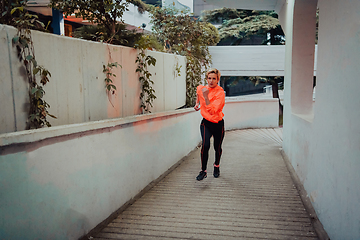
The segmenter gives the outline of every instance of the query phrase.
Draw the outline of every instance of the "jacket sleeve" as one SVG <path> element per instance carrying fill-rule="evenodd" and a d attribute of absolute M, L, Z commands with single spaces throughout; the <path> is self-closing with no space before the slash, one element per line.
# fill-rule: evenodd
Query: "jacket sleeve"
<path fill-rule="evenodd" d="M 216 94 L 211 100 L 209 105 L 206 105 L 206 110 L 212 115 L 217 113 L 218 112 L 222 111 L 223 108 L 225 104 L 225 93 L 223 90 L 219 90 Z"/>
<path fill-rule="evenodd" d="M 201 85 L 198 85 L 196 91 L 198 99 L 201 105 L 203 100 L 204 101 L 203 95 L 202 94 L 201 89 L 205 87 Z"/>

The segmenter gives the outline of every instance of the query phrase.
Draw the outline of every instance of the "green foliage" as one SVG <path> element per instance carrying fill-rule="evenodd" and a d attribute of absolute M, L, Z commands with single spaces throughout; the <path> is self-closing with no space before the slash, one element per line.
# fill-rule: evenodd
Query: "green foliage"
<path fill-rule="evenodd" d="M 108 42 L 112 44 L 133 47 L 137 41 L 141 39 L 142 34 L 134 30 L 127 30 L 125 24 L 120 23 L 116 25 L 116 31 L 114 36 L 108 30 L 108 29 L 103 26 L 99 25 L 90 25 L 86 26 L 86 25 L 76 29 L 73 33 L 73 37 L 94 41 L 104 42 Z"/>
<path fill-rule="evenodd" d="M 186 75 L 187 89 L 187 106 L 191 106 L 195 105 L 196 93 L 194 89 L 202 82 L 202 77 L 209 67 L 211 61 L 211 57 L 208 50 L 208 45 L 216 45 L 219 40 L 219 35 L 216 28 L 212 24 L 205 22 L 201 22 L 185 12 L 181 12 L 174 8 L 162 8 L 154 8 L 151 14 L 153 27 L 153 31 L 158 40 L 168 46 L 167 51 L 187 57 Z"/>
<path fill-rule="evenodd" d="M 180 72 L 181 72 L 182 65 L 178 65 L 180 64 L 177 62 L 176 62 L 174 74 L 174 78 L 181 76 Z"/>
<path fill-rule="evenodd" d="M 14 0 L 16 1 L 8 0 L 2 0 L 0 6 L 0 11 L 1 9 L 0 16 L 0 23 L 3 24 L 15 26 L 15 22 L 23 18 L 24 9 L 26 2 L 27 1 Z"/>
<path fill-rule="evenodd" d="M 133 4 L 134 5 L 138 7 L 138 11 L 143 14 L 143 13 L 147 11 L 150 12 L 151 10 L 154 6 L 147 4 L 140 0 L 128 0 L 128 2 Z"/>
<path fill-rule="evenodd" d="M 109 33 L 108 34 L 107 38 L 103 40 L 111 44 L 119 28 L 118 25 L 122 24 L 121 21 L 123 14 L 127 9 L 128 5 L 128 1 L 116 0 L 89 1 L 87 0 L 51 0 L 51 7 L 61 10 L 64 14 L 65 18 L 66 17 L 74 13 L 76 17 L 80 17 L 98 25 L 101 28 L 107 29 L 103 32 Z"/>
<path fill-rule="evenodd" d="M 194 106 L 196 102 L 196 90 L 197 86 L 201 84 L 203 79 L 203 77 L 206 72 L 206 71 L 202 69 L 203 65 L 200 59 L 190 55 L 187 56 L 186 75 L 186 103 L 187 107 Z M 206 70 L 207 70 L 210 64 L 211 63 L 209 63 L 204 66 Z"/>
<path fill-rule="evenodd" d="M 224 7 L 224 8 L 212 10 L 206 10 L 202 12 L 202 15 L 201 20 L 208 22 L 215 23 L 220 22 L 221 24 L 223 20 L 235 19 L 237 18 L 246 17 L 241 15 L 241 13 L 245 13 L 245 11 L 238 11 L 237 9 L 227 8 Z M 247 10 L 250 11 L 251 13 L 251 10 Z"/>
<path fill-rule="evenodd" d="M 155 91 L 152 86 L 155 83 L 151 79 L 152 74 L 148 70 L 148 66 L 156 66 L 156 59 L 151 56 L 146 54 L 146 50 L 161 50 L 162 46 L 153 35 L 144 34 L 139 41 L 136 42 L 135 46 L 139 51 L 138 56 L 135 62 L 138 64 L 136 71 L 139 73 L 139 80 L 141 84 L 141 91 L 140 95 L 141 103 L 141 107 L 144 113 L 151 113 L 150 108 L 153 106 L 152 103 L 156 98 Z"/>
<path fill-rule="evenodd" d="M 223 39 L 229 38 L 233 38 L 237 39 L 237 42 L 241 42 L 242 39 L 248 38 L 253 35 L 261 35 L 265 36 L 270 30 L 275 29 L 280 25 L 278 19 L 272 17 L 268 15 L 256 15 L 254 16 L 250 16 L 242 19 L 240 18 L 224 21 L 223 25 L 219 28 L 220 38 Z"/>
<path fill-rule="evenodd" d="M 0 24 L 4 24 L 13 26 L 18 28 L 29 29 L 34 29 L 42 31 L 46 31 L 45 26 L 39 19 L 37 15 L 31 14 L 25 9 L 25 7 L 28 1 L 22 0 L 23 1 L 17 0 L 13 1 L 9 0 L 2 0 L 0 6 L 1 10 L 0 15 Z"/>
<path fill-rule="evenodd" d="M 284 34 L 279 23 L 277 14 L 272 11 L 263 11 L 241 10 L 222 8 L 209 11 L 205 11 L 202 17 L 205 21 L 214 22 L 221 22 L 222 25 L 219 27 L 220 41 L 219 45 L 238 45 L 245 39 L 250 39 L 254 36 L 259 36 L 265 39 L 267 38 L 267 34 L 270 33 L 271 37 L 269 41 L 264 40 L 263 45 L 269 42 L 272 44 L 282 44 Z"/>
<path fill-rule="evenodd" d="M 74 31 L 73 36 L 79 38 L 95 41 L 104 42 L 117 45 L 121 45 L 133 47 L 135 43 L 141 39 L 142 33 L 135 30 L 128 30 L 123 22 L 122 17 L 125 11 L 128 11 L 128 6 L 130 2 L 137 6 L 139 11 L 141 12 L 149 10 L 152 6 L 147 5 L 140 0 L 118 0 L 110 1 L 106 0 L 100 1 L 74 0 L 51 0 L 51 6 L 64 12 L 65 18 L 74 13 L 76 17 L 80 17 L 96 24 L 92 26 L 83 26 Z"/>
<path fill-rule="evenodd" d="M 164 8 L 155 8 L 151 13 L 153 28 L 153 32 L 160 42 L 168 41 L 172 49 L 172 52 L 185 56 L 190 53 L 195 49 L 200 50 L 201 46 L 206 47 L 210 45 L 215 45 L 219 40 L 216 28 L 211 24 L 205 22 L 201 22 L 189 15 L 176 9 L 163 7 Z M 200 51 L 196 51 L 197 55 L 206 53 Z"/>
<path fill-rule="evenodd" d="M 152 34 L 142 34 L 140 38 L 138 39 L 137 40 L 133 46 L 138 49 L 146 49 L 151 50 L 162 51 L 163 49 L 163 44 L 159 42 L 157 38 Z"/>
<path fill-rule="evenodd" d="M 279 18 L 276 12 L 272 11 L 265 11 L 247 10 L 239 9 L 227 8 L 223 8 L 203 11 L 201 18 L 202 21 L 211 22 L 221 22 L 221 21 L 234 19 L 241 18 L 241 19 L 252 16 L 261 15 L 268 15 L 275 18 Z"/>
<path fill-rule="evenodd" d="M 145 113 L 147 112 L 151 113 L 150 108 L 151 107 L 153 106 L 152 103 L 156 98 L 155 93 L 155 91 L 152 86 L 154 83 L 151 79 L 152 74 L 148 71 L 148 66 L 152 65 L 155 66 L 156 62 L 155 58 L 149 55 L 146 55 L 145 50 L 146 49 L 140 49 L 140 51 L 137 58 L 136 63 L 138 63 L 138 66 L 136 70 L 139 74 L 139 80 L 141 83 L 142 92 L 140 94 L 141 104 L 140 108 L 141 107 Z"/>
<path fill-rule="evenodd" d="M 118 67 L 118 66 L 122 67 L 121 65 L 116 62 L 114 63 L 108 63 L 107 65 L 103 65 L 103 73 L 105 73 L 106 77 L 104 81 L 106 86 L 105 87 L 107 91 L 113 94 L 115 94 L 116 88 L 115 84 L 114 86 L 111 78 L 112 77 L 116 77 L 116 75 L 111 72 L 111 71 L 113 67 Z"/>
<path fill-rule="evenodd" d="M 2 17 L 1 21 L 5 21 L 6 23 L 17 27 L 18 31 L 16 36 L 12 40 L 13 45 L 16 47 L 19 59 L 24 65 L 27 80 L 29 84 L 29 95 L 30 105 L 27 123 L 27 129 L 33 129 L 40 128 L 46 125 L 50 128 L 51 124 L 47 121 L 47 116 L 57 118 L 48 112 L 49 104 L 43 99 L 45 92 L 43 88 L 49 81 L 49 77 L 51 77 L 51 73 L 45 68 L 37 63 L 30 29 L 38 29 L 45 30 L 43 23 L 41 23 L 36 15 L 29 14 L 25 9 L 26 1 L 12 1 L 14 2 L 9 2 L 6 9 L 3 4 L 1 9 L 6 11 L 2 12 Z M 37 82 L 37 77 L 40 77 L 40 83 Z"/>

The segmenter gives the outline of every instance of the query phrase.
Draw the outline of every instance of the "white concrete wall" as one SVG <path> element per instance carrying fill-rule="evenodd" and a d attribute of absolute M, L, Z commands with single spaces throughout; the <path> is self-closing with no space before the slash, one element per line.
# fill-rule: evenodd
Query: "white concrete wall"
<path fill-rule="evenodd" d="M 360 71 L 358 64 L 360 60 L 360 13 L 360 2 L 349 0 L 340 1 L 332 0 L 319 0 L 319 30 L 317 76 L 316 99 L 314 105 L 310 106 L 311 111 L 304 114 L 298 114 L 293 102 L 297 99 L 309 99 L 308 94 L 299 91 L 309 92 L 305 89 L 311 85 L 310 81 L 305 81 L 300 84 L 306 86 L 303 89 L 299 84 L 296 88 L 294 81 L 300 81 L 305 75 L 298 69 L 302 67 L 298 62 L 291 60 L 291 56 L 305 60 L 308 56 L 304 47 L 296 53 L 291 47 L 287 50 L 288 59 L 286 60 L 288 73 L 285 77 L 285 83 L 283 148 L 296 172 L 304 186 L 320 220 L 329 236 L 332 240 L 360 239 L 360 123 L 360 99 L 359 95 L 360 83 L 359 79 Z M 306 19 L 314 16 L 303 14 L 299 18 L 294 17 L 294 24 L 290 21 L 285 22 L 289 28 L 286 32 L 287 43 L 304 38 L 312 38 L 312 36 L 304 36 L 297 26 L 306 24 Z M 300 4 L 313 2 L 304 0 L 295 2 L 295 11 L 308 11 L 309 7 Z M 288 12 L 281 18 L 289 20 L 292 13 L 291 7 L 287 10 L 283 9 L 283 13 Z M 297 37 L 289 37 L 288 35 L 291 31 L 300 31 Z M 298 96 L 294 98 L 294 91 Z M 299 100 L 302 105 L 304 100 Z M 309 106 L 304 105 L 308 110 Z"/>
<path fill-rule="evenodd" d="M 199 127 L 201 119 L 200 113 L 191 108 L 173 111 L 67 125 L 2 134 L 0 136 L 0 239 L 76 239 L 87 233 L 137 194 L 152 181 L 157 178 L 196 147 L 201 140 Z M 266 127 L 275 127 L 277 123 L 278 106 L 276 101 L 270 99 L 256 101 L 227 100 L 224 110 L 226 129 Z"/>
<path fill-rule="evenodd" d="M 138 75 L 135 71 L 137 66 L 135 62 L 137 55 L 137 50 L 127 47 L 117 46 L 87 41 L 49 34 L 34 31 L 32 35 L 34 43 L 37 62 L 51 72 L 50 82 L 44 88 L 46 92 L 44 99 L 50 104 L 49 112 L 58 117 L 55 119 L 49 118 L 50 123 L 54 126 L 136 115 L 141 113 L 140 104 L 140 86 Z M 22 74 L 23 68 L 17 58 L 16 49 L 12 47 L 11 40 L 16 33 L 16 29 L 0 24 L 0 68 L 1 72 L 0 85 L 1 92 L 0 99 L 1 104 L 0 109 L 0 133 L 19 131 L 24 130 L 26 126 L 28 97 L 26 80 Z M 185 91 L 186 87 L 185 76 L 186 61 L 185 57 L 169 54 L 149 51 L 148 54 L 154 56 L 157 60 L 156 66 L 150 69 L 154 83 L 155 94 L 157 98 L 154 102 L 152 112 L 173 110 L 185 105 L 186 99 Z M 117 90 L 114 95 L 106 93 L 104 80 L 106 75 L 102 72 L 103 66 L 110 62 L 117 62 L 123 67 L 113 68 L 113 72 L 118 76 L 114 80 Z M 175 64 L 181 66 L 181 77 L 175 76 Z"/>
<path fill-rule="evenodd" d="M 135 116 L 122 119 L 106 120 L 88 123 L 61 126 L 43 129 L 4 134 L 0 137 L 1 144 L 0 151 L 0 173 L 1 179 L 0 192 L 1 196 L 0 201 L 0 239 L 77 239 L 89 231 L 119 208 L 196 147 L 200 140 L 199 127 L 200 115 L 193 110 L 184 109 L 171 112 Z"/>
<path fill-rule="evenodd" d="M 278 127 L 279 119 L 279 106 L 278 99 L 271 98 L 267 99 L 238 99 L 235 97 L 226 97 L 226 103 L 223 110 L 224 114 L 225 129 L 228 130 L 250 128 L 259 128 Z"/>
<path fill-rule="evenodd" d="M 262 45 L 260 46 L 210 46 L 209 50 L 212 57 L 212 66 L 220 70 L 223 77 L 224 76 L 284 76 L 285 56 L 285 45 Z M 314 69 L 314 75 L 316 75 L 316 62 L 315 60 Z M 315 53 L 317 52 L 317 47 Z"/>

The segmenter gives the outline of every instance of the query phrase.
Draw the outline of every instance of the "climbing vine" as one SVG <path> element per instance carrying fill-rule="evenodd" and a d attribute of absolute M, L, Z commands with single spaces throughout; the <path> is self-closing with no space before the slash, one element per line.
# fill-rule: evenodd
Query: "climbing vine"
<path fill-rule="evenodd" d="M 181 72 L 182 65 L 179 65 L 179 61 L 178 57 L 175 56 L 176 65 L 175 63 L 174 68 L 174 72 L 173 70 L 174 80 L 176 77 L 180 77 L 181 76 L 180 72 Z"/>
<path fill-rule="evenodd" d="M 139 73 L 139 80 L 141 84 L 141 91 L 140 96 L 141 104 L 140 106 L 144 114 L 145 113 L 151 113 L 150 107 L 153 107 L 152 103 L 156 98 L 155 91 L 152 85 L 155 83 L 151 79 L 152 74 L 148 71 L 148 67 L 152 65 L 152 66 L 156 66 L 156 60 L 152 55 L 147 55 L 146 50 L 152 48 L 154 44 L 154 38 L 149 35 L 143 35 L 141 39 L 135 44 L 135 48 L 137 48 L 139 52 L 136 60 L 137 66 L 136 72 Z"/>
<path fill-rule="evenodd" d="M 2 9 L 2 17 L 1 22 L 6 21 L 5 23 L 17 27 L 18 30 L 16 36 L 13 37 L 12 41 L 13 45 L 17 50 L 19 59 L 24 66 L 27 80 L 29 85 L 29 92 L 28 90 L 30 104 L 27 121 L 27 129 L 35 129 L 40 128 L 46 125 L 46 126 L 50 127 L 51 125 L 46 116 L 57 118 L 48 112 L 49 105 L 43 98 L 45 94 L 45 90 L 43 88 L 49 81 L 49 77 L 51 77 L 51 73 L 44 67 L 38 64 L 36 60 L 34 46 L 31 35 L 31 29 L 45 30 L 45 25 L 38 20 L 38 16 L 28 13 L 25 8 L 27 1 L 15 1 L 9 3 L 7 8 Z M 41 78 L 38 83 L 37 78 Z"/>
<path fill-rule="evenodd" d="M 151 79 L 152 74 L 148 71 L 148 66 L 152 66 L 151 65 L 155 66 L 156 62 L 155 58 L 149 55 L 146 55 L 145 49 L 140 49 L 140 51 L 135 62 L 139 64 L 138 65 L 136 70 L 139 74 L 139 80 L 141 84 L 141 88 L 142 90 L 140 94 L 141 103 L 140 107 L 141 107 L 144 113 L 151 113 L 150 108 L 151 107 L 153 106 L 152 103 L 156 98 L 155 93 L 155 91 L 152 86 L 154 83 Z"/>
<path fill-rule="evenodd" d="M 113 83 L 112 79 L 110 78 L 115 77 L 117 76 L 111 71 L 113 67 L 118 67 L 118 66 L 122 67 L 121 65 L 116 62 L 114 63 L 108 63 L 107 65 L 103 65 L 103 73 L 105 73 L 106 77 L 104 81 L 105 81 L 105 86 L 106 90 L 112 94 L 115 94 L 116 88 L 116 87 Z"/>

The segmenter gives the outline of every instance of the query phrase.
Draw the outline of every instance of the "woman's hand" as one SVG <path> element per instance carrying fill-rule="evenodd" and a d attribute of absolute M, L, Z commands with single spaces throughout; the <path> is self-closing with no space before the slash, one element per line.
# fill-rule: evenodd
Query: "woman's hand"
<path fill-rule="evenodd" d="M 195 110 L 198 111 L 200 110 L 199 104 L 200 105 L 198 102 L 194 107 Z"/>
<path fill-rule="evenodd" d="M 204 100 L 205 98 L 206 105 L 209 105 L 210 103 L 209 98 L 208 100 L 209 89 L 205 87 L 201 89 L 201 90 L 203 94 Z"/>
<path fill-rule="evenodd" d="M 208 97 L 209 89 L 205 87 L 201 89 L 201 90 L 205 99 L 206 98 Z"/>

